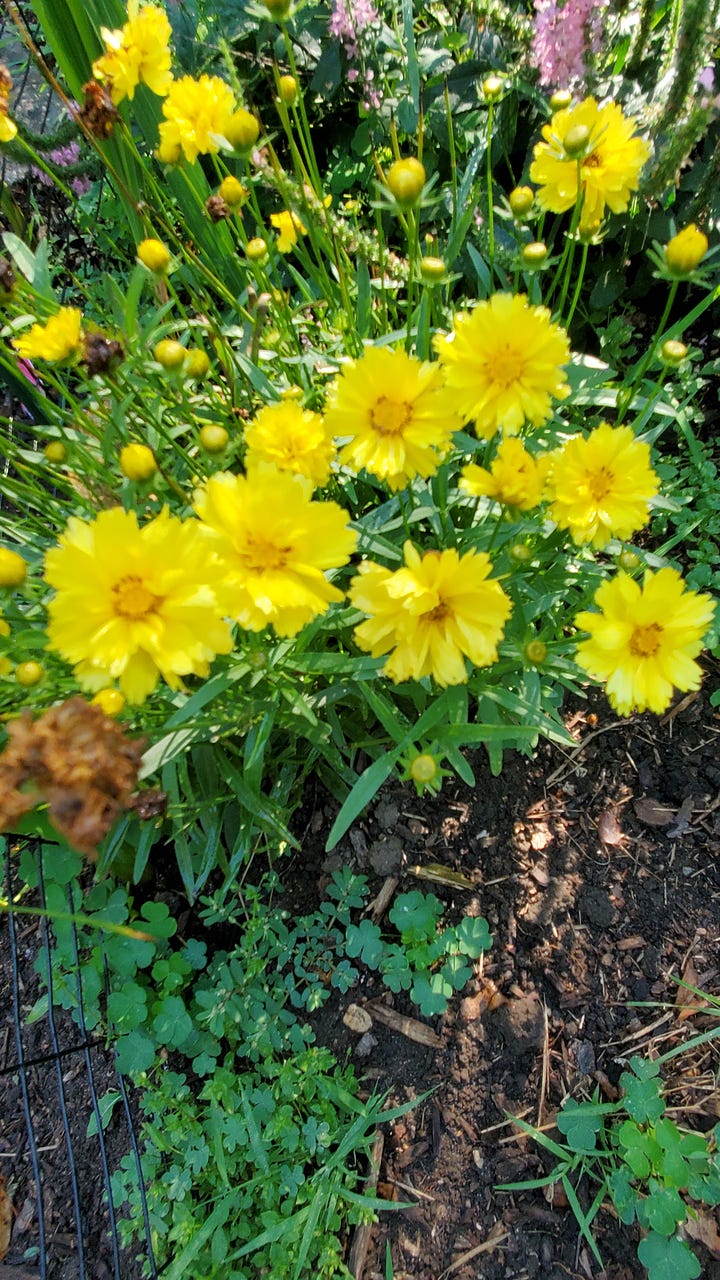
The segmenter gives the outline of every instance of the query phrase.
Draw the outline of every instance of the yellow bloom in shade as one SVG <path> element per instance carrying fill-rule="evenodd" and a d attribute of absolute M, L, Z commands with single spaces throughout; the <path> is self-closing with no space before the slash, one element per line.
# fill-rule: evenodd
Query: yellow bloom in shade
<path fill-rule="evenodd" d="M 13 140 L 17 134 L 17 126 L 7 113 L 7 109 L 2 101 L 0 101 L 0 143 L 5 143 Z"/>
<path fill-rule="evenodd" d="M 474 464 L 469 464 L 463 469 L 460 484 L 460 490 L 474 497 L 489 496 L 500 504 L 526 511 L 538 505 L 542 499 L 549 462 L 548 454 L 535 459 L 525 448 L 521 440 L 511 437 L 501 441 L 489 471 Z"/>
<path fill-rule="evenodd" d="M 12 340 L 12 344 L 19 356 L 28 359 L 42 359 L 51 362 L 58 362 L 74 358 L 79 354 L 83 338 L 82 325 L 82 313 L 79 309 L 63 307 L 43 325 L 35 323 L 25 335 Z"/>
<path fill-rule="evenodd" d="M 151 4 L 140 9 L 138 0 L 128 0 L 128 20 L 121 30 L 100 29 L 106 51 L 93 65 L 93 76 L 108 85 L 112 101 L 117 105 L 126 98 L 132 99 L 139 83 L 145 83 L 157 96 L 166 96 L 172 80 L 170 48 L 171 27 L 166 14 L 160 7 Z"/>
<path fill-rule="evenodd" d="M 569 388 L 563 377 L 562 367 L 571 357 L 566 331 L 552 321 L 548 308 L 530 305 L 525 296 L 500 293 L 480 303 L 470 312 L 456 315 L 454 333 L 436 336 L 435 346 L 457 409 L 464 421 L 474 420 L 479 437 L 490 439 L 500 430 L 508 434 L 516 434 L 524 424 L 541 425 L 552 413 L 552 398 L 566 398 Z"/>
<path fill-rule="evenodd" d="M 234 109 L 234 98 L 232 90 L 221 78 L 203 74 L 196 80 L 188 75 L 172 82 L 162 107 L 165 120 L 159 125 L 160 143 L 157 156 L 165 163 L 177 163 L 181 149 L 189 163 L 194 162 L 198 154 L 215 154 L 227 143 L 226 134 Z"/>
<path fill-rule="evenodd" d="M 327 483 L 336 451 L 331 433 L 320 415 L 305 409 L 294 400 L 287 399 L 280 403 L 265 406 L 258 413 L 253 421 L 246 426 L 244 436 L 248 451 L 248 467 L 258 460 L 274 464 L 278 469 L 307 477 L 317 488 Z"/>
<path fill-rule="evenodd" d="M 558 111 L 542 131 L 544 141 L 537 144 L 529 173 L 530 179 L 540 186 L 536 199 L 541 209 L 559 213 L 574 208 L 578 195 L 578 183 L 582 191 L 581 227 L 600 223 L 607 205 L 613 213 L 624 212 L 628 207 L 631 193 L 637 189 L 641 170 L 651 154 L 651 148 L 645 139 L 635 136 L 636 121 L 623 115 L 620 106 L 613 102 L 601 106 L 591 97 L 574 106 Z M 587 131 L 587 141 L 578 155 L 576 141 L 583 136 L 583 131 Z"/>
<path fill-rule="evenodd" d="M 224 564 L 226 609 L 246 630 L 259 631 L 271 624 L 280 636 L 293 636 L 317 615 L 324 614 L 331 603 L 341 601 L 344 595 L 326 579 L 325 573 L 346 564 L 355 548 L 357 535 L 348 525 L 348 514 L 334 502 L 312 502 L 310 481 L 260 462 L 250 467 L 246 477 L 217 472 L 195 496 L 195 506 L 210 544 Z"/>
<path fill-rule="evenodd" d="M 357 644 L 375 657 L 390 653 L 383 671 L 394 683 L 431 676 L 443 687 L 467 681 L 466 657 L 477 667 L 488 666 L 497 659 L 497 647 L 512 606 L 499 583 L 488 578 L 493 565 L 486 553 L 470 551 L 461 556 L 455 549 L 427 552 L 422 557 L 409 540 L 404 546 L 405 568 L 392 572 L 369 560 L 363 563 L 348 592 L 353 605 L 369 617 L 354 630 Z"/>
<path fill-rule="evenodd" d="M 401 350 L 371 347 L 358 360 L 344 368 L 330 389 L 325 417 L 327 429 L 335 436 L 350 438 L 339 454 L 339 463 L 357 472 L 364 469 L 387 483 L 391 490 L 403 489 L 417 474 L 424 478 L 433 474 L 450 446 L 453 434 L 462 424 L 455 411 L 452 398 L 445 387 L 441 368 L 437 363 L 421 362 Z"/>
<path fill-rule="evenodd" d="M 602 584 L 593 598 L 601 612 L 582 611 L 575 619 L 577 627 L 590 633 L 590 638 L 579 643 L 575 660 L 592 679 L 605 683 L 608 700 L 619 714 L 628 715 L 634 710 L 661 713 L 669 706 L 674 688 L 684 691 L 698 689 L 703 674 L 695 658 L 702 650 L 704 636 L 713 617 L 715 607 L 712 597 L 687 589 L 677 570 L 665 568 L 655 573 L 647 571 L 642 587 L 624 572 Z"/>
<path fill-rule="evenodd" d="M 282 253 L 289 253 L 297 243 L 299 234 L 306 234 L 306 229 L 301 220 L 295 213 L 286 211 L 270 215 L 270 223 L 279 232 L 277 240 L 277 250 Z"/>
<path fill-rule="evenodd" d="M 48 646 L 74 665 L 80 686 L 92 692 L 117 680 L 121 692 L 131 704 L 144 702 L 161 677 L 173 688 L 181 688 L 181 677 L 192 674 L 204 677 L 215 654 L 229 652 L 233 642 L 216 593 L 224 574 L 195 521 L 183 522 L 165 511 L 139 529 L 135 513 L 116 508 L 102 511 L 92 523 L 72 517 L 58 546 L 46 556 L 45 579 L 57 593 L 49 605 Z"/>
<path fill-rule="evenodd" d="M 650 451 L 647 444 L 636 439 L 631 427 L 613 427 L 604 422 L 587 437 L 574 436 L 552 457 L 548 479 L 548 494 L 551 501 L 550 514 L 560 528 L 569 530 L 576 544 L 590 543 L 596 548 L 603 548 L 612 536 L 625 540 L 648 522 L 649 502 L 659 490 L 658 480 L 650 464 Z"/>

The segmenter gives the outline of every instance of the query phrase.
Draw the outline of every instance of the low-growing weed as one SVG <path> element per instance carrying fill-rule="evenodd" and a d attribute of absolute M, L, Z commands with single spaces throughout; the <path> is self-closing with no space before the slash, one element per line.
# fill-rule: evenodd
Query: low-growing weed
<path fill-rule="evenodd" d="M 587 1244 L 601 1267 L 602 1259 L 592 1231 L 593 1221 L 608 1198 L 622 1223 L 629 1227 L 636 1222 L 644 1233 L 637 1250 L 639 1260 L 647 1270 L 649 1280 L 693 1280 L 701 1274 L 700 1263 L 686 1241 L 677 1233 L 687 1220 L 696 1216 L 701 1206 L 714 1207 L 720 1204 L 720 1124 L 707 1134 L 681 1129 L 667 1116 L 660 1065 L 677 1051 L 655 1061 L 638 1056 L 631 1058 L 620 1078 L 622 1095 L 617 1102 L 600 1103 L 597 1091 L 591 1101 L 567 1100 L 557 1116 L 557 1127 L 565 1142 L 558 1142 L 515 1117 L 512 1121 L 558 1161 L 550 1173 L 538 1179 L 504 1185 L 501 1189 L 530 1189 L 561 1183 Z M 695 1041 L 717 1037 L 719 1027 Z M 586 1187 L 585 1209 L 580 1201 L 582 1181 Z"/>

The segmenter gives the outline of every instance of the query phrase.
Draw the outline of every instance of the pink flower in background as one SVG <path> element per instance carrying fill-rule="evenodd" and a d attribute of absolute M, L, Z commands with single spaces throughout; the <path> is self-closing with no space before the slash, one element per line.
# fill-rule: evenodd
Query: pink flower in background
<path fill-rule="evenodd" d="M 361 56 L 361 37 L 364 31 L 379 19 L 379 14 L 371 0 L 331 0 L 329 27 L 330 34 L 342 44 L 346 56 L 349 62 L 356 62 Z M 365 110 L 378 109 L 382 98 L 373 84 L 374 72 L 368 68 L 361 79 L 365 94 L 362 105 Z M 347 77 L 350 84 L 359 81 L 361 74 L 357 67 L 350 66 Z"/>
<path fill-rule="evenodd" d="M 80 158 L 80 144 L 76 141 L 72 141 L 65 146 L 56 148 L 49 153 L 48 159 L 52 164 L 62 168 L 76 165 Z M 91 181 L 84 175 L 79 175 L 72 178 L 71 185 L 73 190 L 77 196 L 81 196 L 91 189 Z M 53 180 L 50 175 L 36 166 L 32 166 L 31 171 L 39 183 L 49 187 L 53 185 Z"/>
<path fill-rule="evenodd" d="M 567 0 L 563 6 L 555 0 L 535 0 L 536 15 L 533 42 L 533 58 L 540 72 L 540 83 L 546 86 L 568 88 L 583 82 L 587 71 L 587 54 L 598 52 L 601 46 L 601 37 L 605 0 Z"/>
<path fill-rule="evenodd" d="M 356 58 L 359 52 L 357 38 L 366 27 L 377 21 L 379 14 L 370 0 L 355 0 L 354 4 L 349 0 L 331 0 L 331 10 L 329 26 L 330 33 L 343 44 L 347 56 L 351 59 Z"/>

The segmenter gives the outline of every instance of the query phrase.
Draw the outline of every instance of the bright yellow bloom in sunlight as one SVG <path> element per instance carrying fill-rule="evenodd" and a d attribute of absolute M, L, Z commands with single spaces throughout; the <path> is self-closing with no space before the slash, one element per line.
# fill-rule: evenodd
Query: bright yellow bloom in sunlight
<path fill-rule="evenodd" d="M 500 430 L 508 434 L 516 434 L 524 424 L 541 425 L 552 413 L 552 398 L 566 398 L 569 388 L 563 377 L 562 367 L 570 359 L 570 348 L 566 332 L 551 320 L 551 312 L 545 307 L 531 306 L 525 296 L 499 293 L 480 303 L 470 312 L 456 315 L 454 333 L 436 336 L 435 346 L 457 409 L 464 421 L 474 420 L 479 437 L 490 439 Z"/>
<path fill-rule="evenodd" d="M 705 234 L 697 228 L 696 224 L 691 223 L 670 239 L 665 247 L 665 255 L 666 263 L 672 274 L 680 278 L 686 277 L 696 269 L 708 251 L 709 241 Z"/>
<path fill-rule="evenodd" d="M 325 613 L 331 603 L 341 601 L 344 595 L 326 579 L 325 573 L 346 564 L 355 548 L 358 535 L 348 526 L 349 514 L 334 502 L 316 502 L 311 499 L 311 483 L 262 462 L 250 467 L 246 477 L 217 472 L 195 495 L 195 506 L 211 546 L 224 564 L 226 611 L 246 629 L 258 632 L 270 624 L 280 636 L 293 636 L 316 616 Z"/>
<path fill-rule="evenodd" d="M 194 162 L 198 154 L 216 154 L 227 141 L 225 133 L 234 111 L 234 96 L 231 88 L 220 77 L 202 74 L 197 81 L 188 75 L 173 81 L 161 108 L 166 119 L 159 126 L 160 141 L 158 155 L 162 162 L 176 163 L 181 150 L 189 162 Z"/>
<path fill-rule="evenodd" d="M 49 608 L 48 646 L 74 665 L 76 676 L 82 688 L 93 691 L 117 681 L 122 693 L 130 703 L 143 703 L 161 677 L 173 688 L 181 687 L 181 677 L 192 674 L 204 677 L 215 654 L 229 652 L 233 643 L 216 594 L 224 574 L 195 521 L 184 522 L 165 511 L 139 529 L 135 513 L 117 508 L 102 511 L 92 523 L 72 517 L 58 546 L 46 556 L 45 579 L 57 592 Z"/>
<path fill-rule="evenodd" d="M 303 408 L 295 400 L 286 400 L 280 403 L 264 406 L 245 428 L 244 436 L 248 451 L 248 467 L 257 459 L 274 464 L 278 469 L 307 477 L 315 487 L 322 487 L 327 483 L 336 451 L 331 433 L 320 415 Z"/>
<path fill-rule="evenodd" d="M 37 323 L 33 324 L 29 331 L 20 337 L 12 340 L 12 345 L 20 357 L 28 359 L 42 359 L 51 362 L 58 362 L 74 358 L 79 354 L 83 338 L 82 325 L 82 314 L 79 309 L 63 307 L 43 325 Z"/>
<path fill-rule="evenodd" d="M 702 650 L 704 636 L 713 617 L 715 606 L 712 597 L 687 589 L 677 570 L 665 568 L 656 573 L 646 572 L 642 587 L 624 572 L 603 583 L 593 598 L 601 613 L 582 611 L 575 619 L 576 627 L 590 633 L 590 638 L 580 642 L 576 654 L 577 663 L 593 679 L 605 683 L 608 700 L 619 714 L 628 715 L 634 710 L 661 713 L 669 706 L 674 688 L 684 691 L 698 689 L 703 674 L 695 658 Z"/>
<path fill-rule="evenodd" d="M 364 469 L 387 483 L 392 491 L 403 488 L 417 475 L 425 478 L 434 474 L 450 446 L 453 434 L 462 424 L 455 410 L 453 400 L 444 385 L 440 365 L 419 361 L 402 350 L 385 347 L 369 347 L 357 361 L 344 367 L 330 389 L 325 417 L 328 430 L 337 437 L 350 438 L 340 452 L 339 463 L 357 472 Z"/>
<path fill-rule="evenodd" d="M 499 583 L 488 578 L 493 565 L 486 553 L 471 551 L 461 555 L 454 549 L 426 552 L 422 557 L 409 540 L 404 546 L 405 568 L 392 572 L 371 561 L 364 562 L 350 586 L 349 595 L 353 605 L 369 617 L 354 630 L 358 646 L 376 657 L 390 653 L 383 671 L 394 683 L 431 676 L 443 687 L 467 681 L 466 657 L 478 668 L 492 664 L 497 658 L 497 647 L 512 606 Z"/>
<path fill-rule="evenodd" d="M 460 484 L 461 491 L 476 497 L 485 496 L 490 497 L 500 504 L 526 511 L 536 507 L 542 499 L 549 462 L 548 454 L 534 458 L 525 448 L 521 440 L 511 437 L 501 441 L 489 471 L 475 464 L 469 464 L 463 469 Z"/>
<path fill-rule="evenodd" d="M 544 141 L 536 144 L 529 172 L 530 179 L 539 186 L 537 202 L 541 209 L 559 213 L 574 208 L 578 195 L 578 183 L 582 190 L 583 199 L 580 225 L 588 227 L 600 222 L 607 205 L 613 213 L 624 212 L 628 207 L 631 193 L 637 189 L 641 170 L 651 154 L 651 147 L 645 139 L 635 136 L 636 120 L 624 116 L 619 105 L 613 102 L 601 106 L 591 97 L 574 106 L 558 111 L 542 131 Z M 577 142 L 585 135 L 588 139 L 578 155 Z"/>
<path fill-rule="evenodd" d="M 577 544 L 590 543 L 596 548 L 603 548 L 612 536 L 627 539 L 648 522 L 649 502 L 658 492 L 659 482 L 650 464 L 650 451 L 647 444 L 636 439 L 631 427 L 613 427 L 604 422 L 586 437 L 572 437 L 551 459 L 548 481 L 548 495 L 551 501 L 550 515 L 560 528 L 568 529 Z"/>
<path fill-rule="evenodd" d="M 270 221 L 272 226 L 278 231 L 277 246 L 278 251 L 282 253 L 289 253 L 297 243 L 299 234 L 306 235 L 306 229 L 298 215 L 289 211 L 284 211 L 270 215 Z"/>
<path fill-rule="evenodd" d="M 93 63 L 93 76 L 107 85 L 113 102 L 117 105 L 126 98 L 132 99 L 139 82 L 145 83 L 157 96 L 165 96 L 168 92 L 172 79 L 169 43 L 172 35 L 170 23 L 164 11 L 154 4 L 140 8 L 138 0 L 128 0 L 128 20 L 121 30 L 100 29 L 106 52 Z"/>

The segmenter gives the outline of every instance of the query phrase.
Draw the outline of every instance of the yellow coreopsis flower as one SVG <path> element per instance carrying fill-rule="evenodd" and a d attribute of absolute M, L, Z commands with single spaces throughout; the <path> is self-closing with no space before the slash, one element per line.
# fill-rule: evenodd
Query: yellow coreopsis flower
<path fill-rule="evenodd" d="M 199 154 L 215 154 L 227 143 L 226 131 L 234 111 L 234 96 L 231 88 L 220 77 L 203 74 L 197 80 L 187 75 L 172 82 L 162 107 L 165 120 L 159 125 L 160 143 L 157 154 L 163 162 L 176 163 L 182 150 L 188 162 L 193 163 Z"/>
<path fill-rule="evenodd" d="M 549 462 L 548 454 L 534 459 L 518 438 L 510 437 L 501 441 L 489 471 L 474 464 L 469 464 L 463 469 L 460 482 L 460 490 L 474 497 L 489 496 L 500 504 L 526 511 L 538 505 L 542 498 Z"/>
<path fill-rule="evenodd" d="M 29 331 L 20 337 L 12 340 L 12 344 L 19 356 L 28 359 L 42 359 L 51 362 L 59 362 L 78 357 L 83 339 L 82 324 L 82 314 L 79 309 L 63 307 L 43 325 L 37 323 L 33 324 Z"/>
<path fill-rule="evenodd" d="M 631 427 L 613 427 L 604 422 L 587 437 L 577 436 L 570 439 L 551 459 L 548 481 L 548 494 L 551 500 L 550 514 L 560 528 L 568 529 L 577 544 L 590 543 L 596 548 L 602 548 L 612 536 L 625 540 L 648 522 L 649 502 L 659 490 L 658 480 L 650 464 L 650 451 L 647 444 L 636 439 Z"/>
<path fill-rule="evenodd" d="M 334 436 L 350 438 L 339 454 L 339 463 L 357 472 L 364 469 L 387 483 L 393 491 L 404 488 L 417 474 L 424 478 L 433 475 L 451 443 L 452 435 L 462 426 L 444 382 L 440 365 L 419 361 L 400 349 L 370 347 L 357 361 L 344 367 L 330 389 L 325 418 L 328 429 Z"/>
<path fill-rule="evenodd" d="M 170 48 L 171 27 L 165 12 L 155 4 L 139 8 L 139 0 L 128 0 L 128 22 L 119 30 L 100 29 L 106 51 L 93 65 L 93 76 L 107 85 L 113 102 L 117 105 L 126 98 L 133 99 L 138 83 L 143 82 L 158 96 L 166 96 L 172 81 Z"/>
<path fill-rule="evenodd" d="M 260 410 L 253 421 L 246 426 L 244 436 L 248 451 L 248 465 L 252 466 L 255 459 L 271 463 L 279 469 L 307 477 L 317 488 L 327 483 L 336 451 L 331 433 L 320 415 L 305 409 L 294 400 L 286 400 L 276 404 L 267 405 Z"/>
<path fill-rule="evenodd" d="M 7 108 L 5 102 L 0 102 L 0 143 L 5 143 L 13 140 L 17 134 L 17 127 L 7 112 Z"/>
<path fill-rule="evenodd" d="M 139 529 L 135 512 L 114 508 L 103 511 L 90 523 L 72 517 L 58 546 L 46 556 L 45 579 L 57 592 L 49 607 L 48 645 L 73 664 L 81 687 L 93 691 L 116 680 L 128 702 L 142 703 L 161 677 L 173 688 L 180 688 L 183 675 L 207 675 L 209 663 L 217 654 L 231 651 L 232 639 L 216 594 L 224 572 L 195 521 L 183 522 L 165 511 Z"/>
<path fill-rule="evenodd" d="M 271 225 L 278 231 L 277 246 L 278 251 L 282 253 L 289 253 L 297 243 L 299 234 L 306 235 L 306 229 L 298 215 L 286 210 L 279 213 L 272 214 L 270 218 Z"/>
<path fill-rule="evenodd" d="M 348 592 L 353 605 L 369 617 L 354 630 L 357 644 L 375 657 L 390 653 L 383 671 L 394 683 L 431 676 L 443 687 L 467 681 L 466 657 L 477 667 L 488 666 L 497 659 L 497 647 L 512 606 L 499 583 L 488 578 L 493 565 L 486 553 L 471 551 L 461 555 L 454 549 L 428 552 L 421 556 L 409 540 L 404 546 L 405 568 L 390 572 L 370 560 L 363 563 Z"/>
<path fill-rule="evenodd" d="M 696 224 L 691 223 L 670 239 L 665 247 L 665 258 L 667 267 L 673 275 L 681 279 L 687 277 L 698 267 L 708 250 L 709 242 L 704 233 L 697 228 Z"/>
<path fill-rule="evenodd" d="M 470 312 L 456 315 L 454 332 L 436 337 L 435 345 L 457 411 L 465 421 L 474 420 L 479 437 L 490 439 L 500 430 L 508 434 L 516 434 L 524 424 L 541 425 L 552 413 L 552 398 L 566 398 L 570 388 L 564 380 L 562 367 L 570 359 L 570 345 L 565 331 L 551 320 L 548 308 L 530 305 L 525 296 L 500 293 L 480 303 Z"/>
<path fill-rule="evenodd" d="M 541 209 L 559 213 L 574 208 L 578 195 L 579 185 L 582 192 L 581 228 L 599 224 L 607 205 L 614 214 L 627 210 L 632 192 L 638 188 L 640 171 L 652 152 L 646 140 L 635 135 L 636 120 L 624 116 L 619 105 L 613 102 L 601 106 L 591 97 L 574 106 L 558 111 L 542 131 L 544 141 L 536 145 L 528 176 L 538 185 L 537 202 Z"/>
<path fill-rule="evenodd" d="M 574 619 L 579 628 L 590 633 L 590 638 L 579 643 L 576 661 L 592 679 L 604 682 L 610 703 L 620 715 L 628 715 L 634 710 L 662 713 L 670 703 L 674 688 L 684 691 L 698 689 L 703 672 L 695 659 L 703 647 L 703 639 L 715 611 L 712 597 L 687 589 L 677 570 L 666 568 L 654 573 L 647 571 L 642 587 L 623 571 L 599 588 L 594 599 L 601 612 L 583 611 Z"/>
<path fill-rule="evenodd" d="M 325 613 L 330 604 L 342 600 L 343 594 L 326 579 L 326 572 L 346 564 L 355 548 L 357 535 L 348 525 L 348 515 L 337 503 L 313 501 L 311 483 L 262 462 L 251 467 L 245 477 L 218 472 L 195 494 L 195 506 L 210 544 L 222 562 L 225 576 L 225 599 L 228 613 L 246 629 L 257 632 L 270 625 L 282 636 L 294 635 L 317 615 Z"/>

